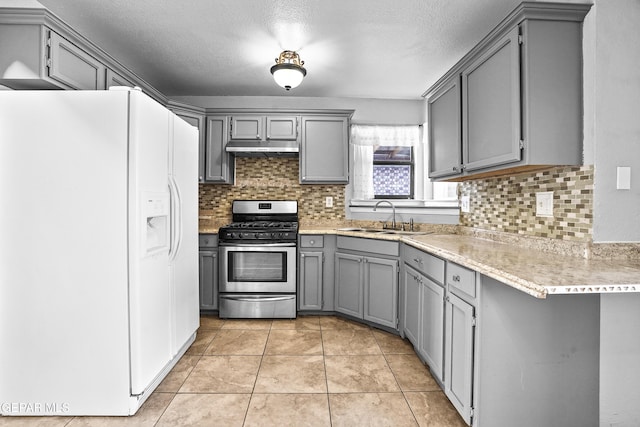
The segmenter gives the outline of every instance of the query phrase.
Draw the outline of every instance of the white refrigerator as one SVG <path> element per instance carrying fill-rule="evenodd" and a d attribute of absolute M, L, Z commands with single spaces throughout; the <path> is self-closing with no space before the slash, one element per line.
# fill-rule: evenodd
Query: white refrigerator
<path fill-rule="evenodd" d="M 120 88 L 108 91 L 0 91 L 0 415 L 134 415 L 194 340 L 199 325 L 197 212 L 198 208 L 198 137 L 196 129 L 138 90 Z"/>

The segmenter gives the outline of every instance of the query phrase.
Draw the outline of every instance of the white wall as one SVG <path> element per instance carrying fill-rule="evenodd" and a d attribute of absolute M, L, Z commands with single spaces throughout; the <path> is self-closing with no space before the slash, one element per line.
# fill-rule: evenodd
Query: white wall
<path fill-rule="evenodd" d="M 199 107 L 208 108 L 232 109 L 239 108 L 266 109 L 296 109 L 300 110 L 333 109 L 340 109 L 355 110 L 352 120 L 353 123 L 366 124 L 411 124 L 422 125 L 424 118 L 424 100 L 344 98 L 316 97 L 298 97 L 284 96 L 272 97 L 262 96 L 258 97 L 224 96 L 183 96 L 171 98 L 174 100 Z"/>
<path fill-rule="evenodd" d="M 589 146 L 589 138 L 593 138 L 593 154 L 595 167 L 593 237 L 594 242 L 640 242 L 640 51 L 639 38 L 637 34 L 640 17 L 640 0 L 596 0 L 585 26 L 585 41 L 592 45 L 585 45 L 585 146 Z M 617 166 L 631 166 L 631 190 L 616 190 L 616 170 Z"/>

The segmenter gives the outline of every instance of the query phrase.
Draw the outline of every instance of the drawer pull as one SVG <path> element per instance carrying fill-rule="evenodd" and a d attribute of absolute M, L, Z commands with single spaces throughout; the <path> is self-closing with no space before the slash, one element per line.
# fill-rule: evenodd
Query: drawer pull
<path fill-rule="evenodd" d="M 460 282 L 460 276 L 458 275 L 454 275 L 452 278 L 453 281 L 456 282 Z"/>
<path fill-rule="evenodd" d="M 315 243 L 315 241 L 314 240 L 310 240 L 309 243 L 310 245 L 314 245 Z"/>
<path fill-rule="evenodd" d="M 420 258 L 414 258 L 414 260 L 413 258 L 414 262 L 419 263 L 417 264 L 422 264 L 423 262 L 424 261 Z"/>

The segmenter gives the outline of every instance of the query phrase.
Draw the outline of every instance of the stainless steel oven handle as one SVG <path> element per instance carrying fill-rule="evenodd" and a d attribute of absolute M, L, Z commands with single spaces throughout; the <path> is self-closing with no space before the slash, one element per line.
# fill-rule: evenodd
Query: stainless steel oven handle
<path fill-rule="evenodd" d="M 268 297 L 250 297 L 222 296 L 220 298 L 237 301 L 247 302 L 266 301 L 283 301 L 292 299 L 295 296 L 291 295 L 290 296 Z"/>
<path fill-rule="evenodd" d="M 252 248 L 257 247 L 296 247 L 296 243 L 235 243 L 219 242 L 219 246 L 230 247 L 248 247 Z"/>

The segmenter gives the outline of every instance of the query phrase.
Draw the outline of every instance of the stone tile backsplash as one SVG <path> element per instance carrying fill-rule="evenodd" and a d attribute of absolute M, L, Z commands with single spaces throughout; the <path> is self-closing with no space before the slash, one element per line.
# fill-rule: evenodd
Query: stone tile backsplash
<path fill-rule="evenodd" d="M 199 208 L 201 217 L 206 216 L 212 222 L 228 223 L 231 219 L 231 204 L 234 199 L 250 199 L 298 200 L 299 217 L 301 222 L 330 221 L 344 221 L 345 217 L 344 194 L 344 185 L 299 185 L 299 159 L 275 157 L 268 158 L 248 157 L 236 157 L 236 174 L 235 185 L 225 185 L 199 184 Z M 325 196 L 331 196 L 334 200 L 334 205 L 331 209 L 325 207 Z"/>
<path fill-rule="evenodd" d="M 459 197 L 466 195 L 470 196 L 470 213 L 461 213 L 460 225 L 477 229 L 512 233 L 524 236 L 540 237 L 587 243 L 592 242 L 592 232 L 593 188 L 594 176 L 593 165 L 579 167 L 556 167 L 544 171 L 461 182 L 458 189 Z M 536 192 L 553 191 L 554 217 L 536 217 Z"/>

